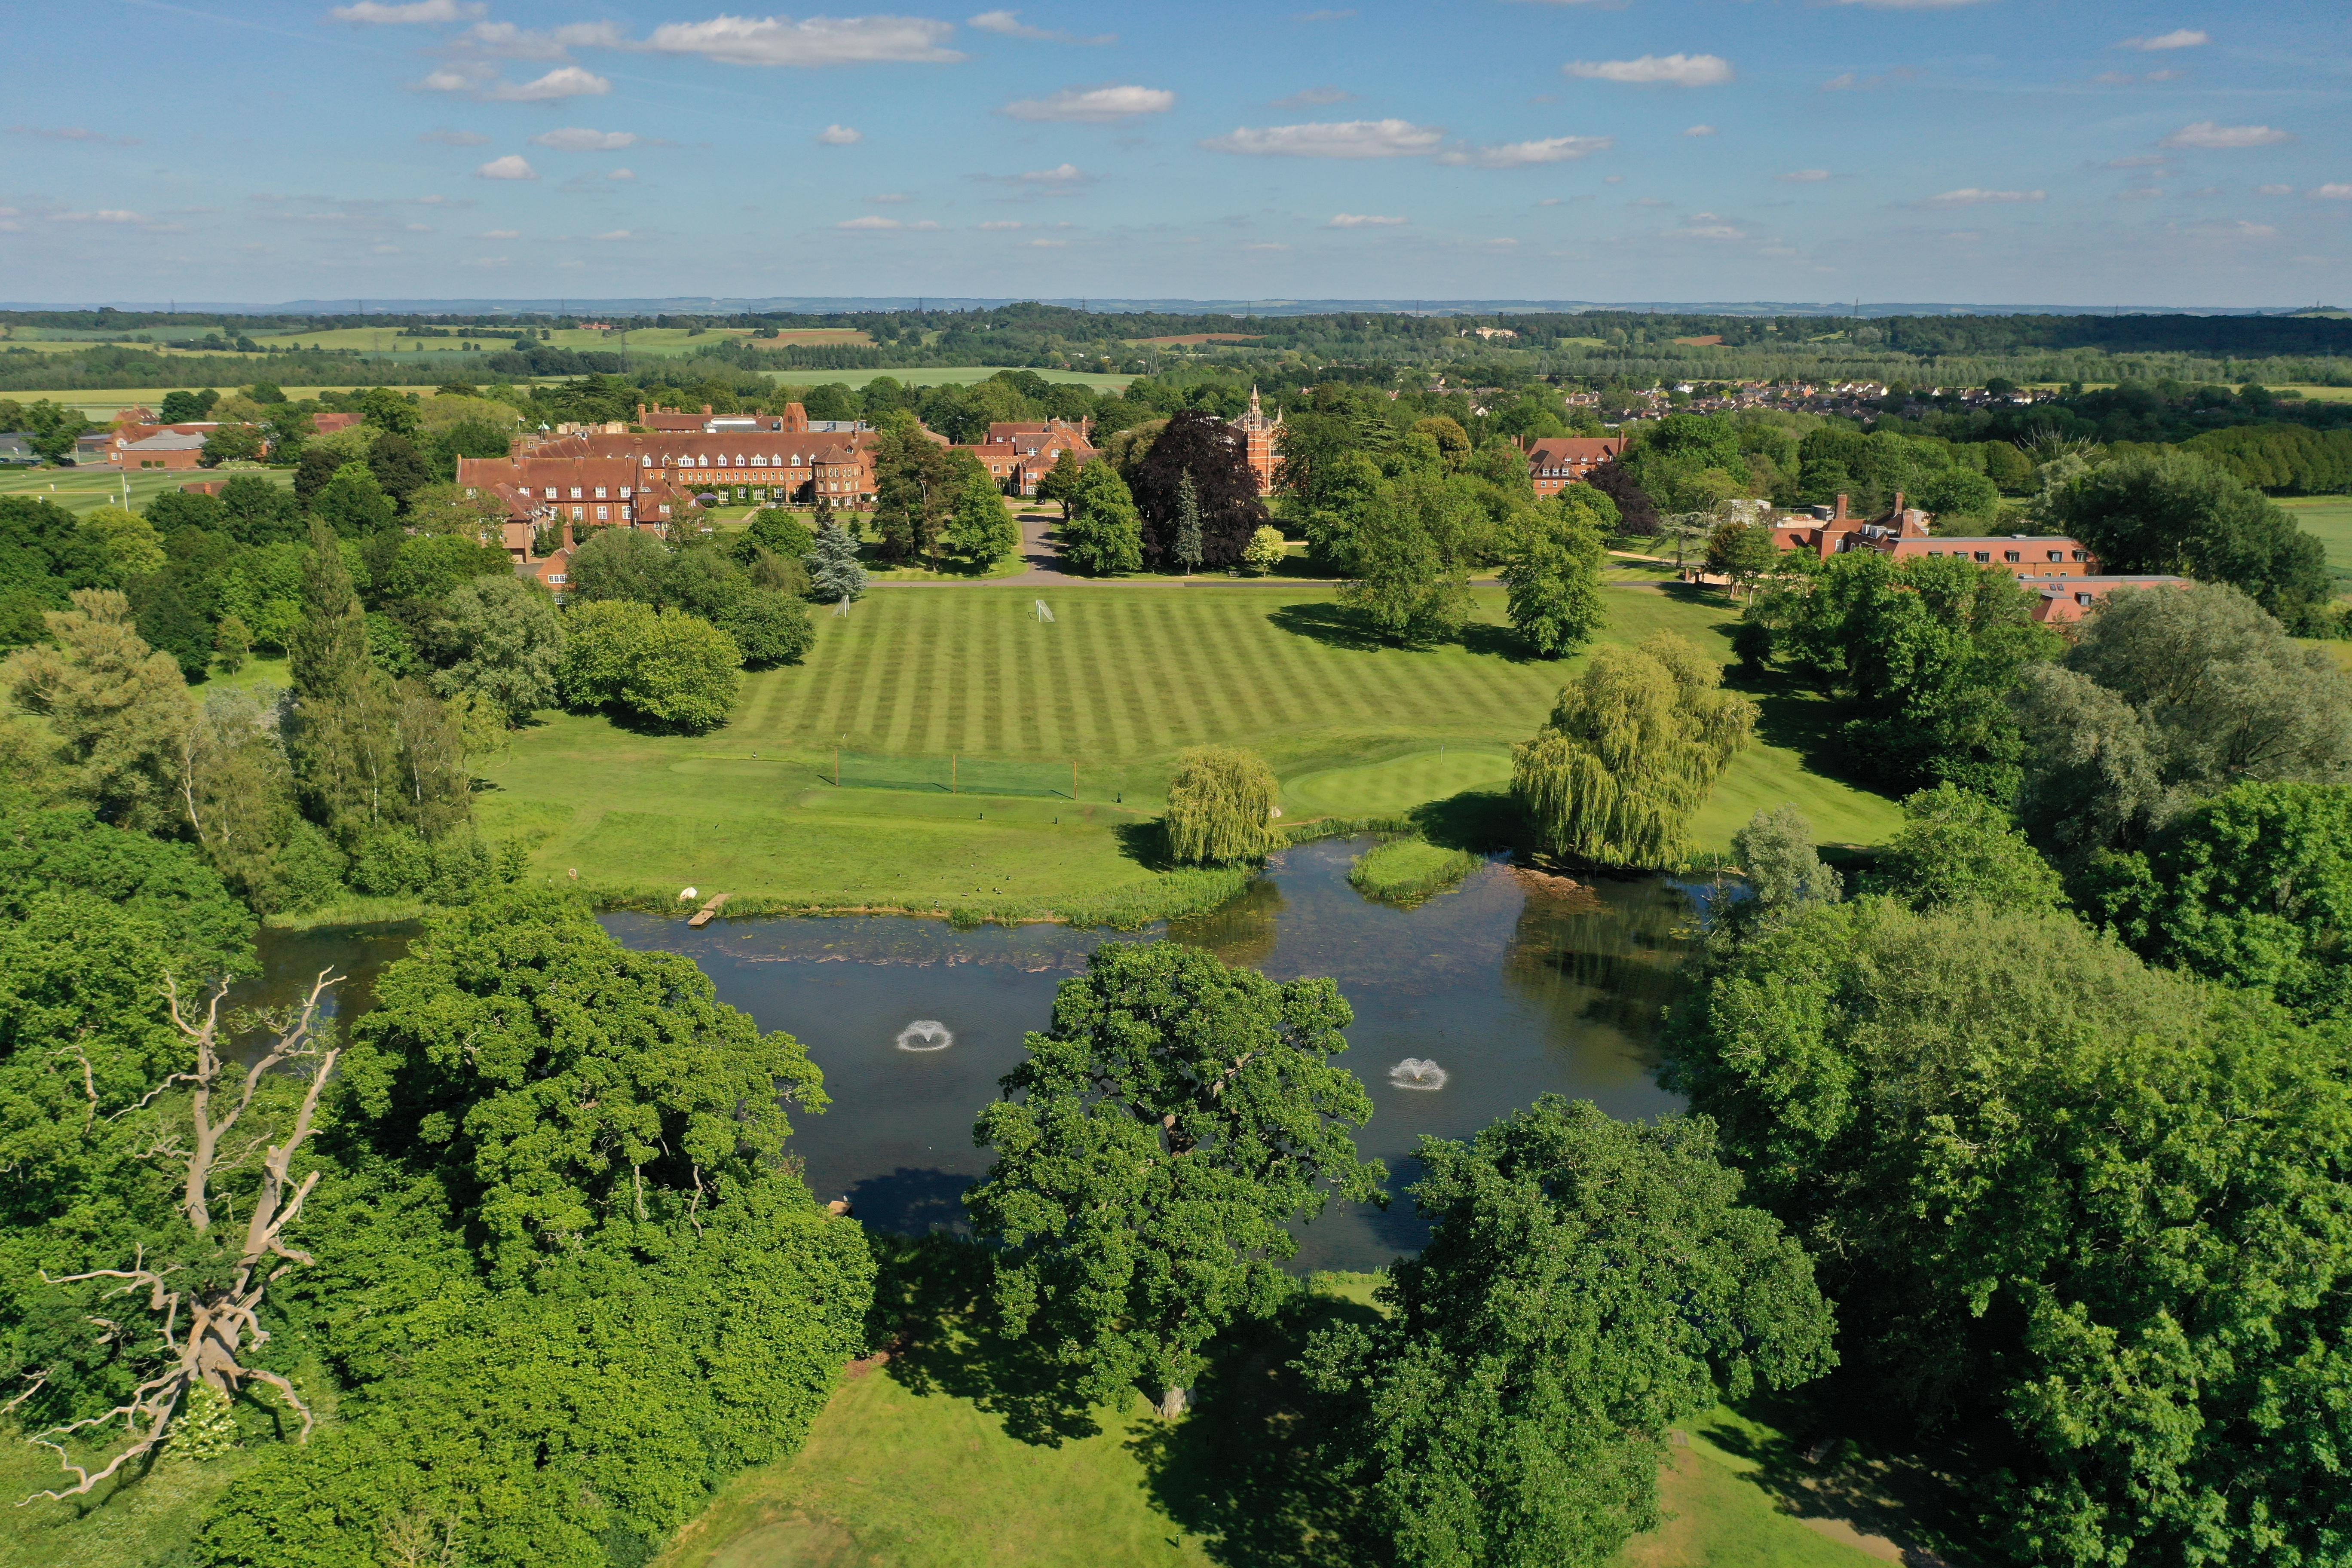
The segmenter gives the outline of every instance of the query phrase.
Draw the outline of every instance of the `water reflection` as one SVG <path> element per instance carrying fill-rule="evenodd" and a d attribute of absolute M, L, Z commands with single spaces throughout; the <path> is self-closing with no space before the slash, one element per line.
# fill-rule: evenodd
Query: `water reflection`
<path fill-rule="evenodd" d="M 987 1155 L 970 1142 L 975 1115 L 1022 1057 L 1024 1033 L 1048 1025 L 1055 988 L 1105 942 L 1174 937 L 1285 980 L 1310 974 L 1334 977 L 1357 1013 L 1344 1062 L 1370 1086 L 1377 1113 L 1358 1138 L 1364 1153 L 1388 1163 L 1395 1189 L 1412 1180 L 1419 1137 L 1462 1138 L 1549 1091 L 1592 1100 L 1615 1115 L 1643 1118 L 1676 1108 L 1653 1079 L 1658 1035 L 1704 889 L 1651 877 L 1561 893 L 1494 865 L 1410 911 L 1367 901 L 1345 882 L 1346 868 L 1369 842 L 1341 839 L 1292 848 L 1228 906 L 1158 931 L 1122 934 L 1045 925 L 955 931 L 940 922 L 888 917 L 723 921 L 693 931 L 679 919 L 620 912 L 603 922 L 626 946 L 687 954 L 709 973 L 722 999 L 802 1039 L 823 1069 L 834 1108 L 823 1116 L 795 1115 L 794 1146 L 821 1197 L 846 1196 L 866 1223 L 889 1230 L 964 1229 L 961 1192 L 986 1170 Z M 377 969 L 405 947 L 405 934 L 266 932 L 264 990 L 301 984 L 329 959 L 352 976 L 343 1010 L 362 1005 Z M 1402 1200 L 1385 1213 L 1367 1205 L 1336 1206 L 1301 1234 L 1300 1267 L 1367 1268 L 1423 1243 L 1423 1226 Z M 1443 1091 L 1393 1085 L 1391 1070 L 1409 1060 L 1437 1066 Z"/>

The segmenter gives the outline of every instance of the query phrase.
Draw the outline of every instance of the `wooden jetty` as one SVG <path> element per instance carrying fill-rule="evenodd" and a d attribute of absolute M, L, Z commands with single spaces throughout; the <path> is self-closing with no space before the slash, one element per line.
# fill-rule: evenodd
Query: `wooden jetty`
<path fill-rule="evenodd" d="M 712 897 L 691 916 L 688 923 L 690 928 L 699 928 L 709 922 L 720 910 L 728 901 L 730 894 L 722 892 Z"/>

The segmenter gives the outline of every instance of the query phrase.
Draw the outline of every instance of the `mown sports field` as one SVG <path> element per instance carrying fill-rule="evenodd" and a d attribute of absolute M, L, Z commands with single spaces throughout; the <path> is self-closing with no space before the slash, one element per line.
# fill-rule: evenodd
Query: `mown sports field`
<path fill-rule="evenodd" d="M 1423 803 L 1506 785 L 1509 747 L 1536 730 L 1574 665 L 1525 658 L 1502 623 L 1500 591 L 1479 590 L 1480 618 L 1460 645 L 1405 651 L 1367 637 L 1327 588 L 1216 583 L 1181 586 L 1101 584 L 1044 590 L 972 585 L 877 587 L 842 618 L 818 611 L 818 642 L 803 665 L 748 676 L 734 722 L 701 738 L 631 733 L 599 717 L 551 713 L 479 768 L 497 785 L 478 798 L 487 834 L 533 837 L 538 872 L 609 895 L 667 899 L 687 885 L 730 892 L 746 907 L 892 908 L 1002 915 L 1148 915 L 1171 897 L 1218 896 L 1213 873 L 1196 888 L 1151 867 L 1150 832 L 1175 754 L 1196 743 L 1244 745 L 1265 755 L 1282 779 L 1287 820 L 1393 816 Z M 1830 704 L 1777 680 L 1755 689 L 1764 720 L 1695 826 L 1702 845 L 1719 849 L 1756 809 L 1794 801 L 1825 842 L 1872 843 L 1897 819 L 1891 801 L 1828 774 Z M 840 788 L 832 782 L 836 746 L 856 756 L 1027 763 L 1041 787 L 1055 787 L 1075 763 L 1076 787 L 1064 795 L 993 796 L 934 789 Z M 1728 662 L 1729 607 L 1689 589 L 1611 587 L 1609 638 L 1628 642 L 1670 628 Z M 1041 594 L 1055 619 L 1036 618 Z"/>

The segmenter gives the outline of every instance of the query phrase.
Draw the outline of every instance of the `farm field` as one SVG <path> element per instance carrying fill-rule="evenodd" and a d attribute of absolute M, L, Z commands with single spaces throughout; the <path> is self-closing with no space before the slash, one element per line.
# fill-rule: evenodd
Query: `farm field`
<path fill-rule="evenodd" d="M 0 394 L 1 397 L 25 405 L 42 398 L 81 409 L 86 416 L 103 425 L 122 409 L 135 405 L 153 408 L 172 387 L 163 387 L 15 391 Z M 350 383 L 325 386 L 300 385 L 287 389 L 290 397 L 307 400 L 325 392 L 345 393 L 355 389 Z M 250 377 L 240 383 L 191 381 L 176 384 L 180 388 L 193 391 L 207 385 L 226 393 L 237 384 L 250 384 Z M 390 390 L 429 395 L 440 383 L 436 381 L 395 384 Z"/>
<path fill-rule="evenodd" d="M 463 341 L 484 344 L 493 352 L 508 349 L 520 327 L 452 325 L 447 338 L 403 338 L 396 328 L 347 328 L 326 331 L 299 331 L 253 339 L 268 349 L 283 345 L 411 353 L 454 350 Z M 611 333 L 576 329 L 554 329 L 541 342 L 557 348 L 679 356 L 711 342 L 751 338 L 752 329 L 713 327 L 698 331 L 683 327 L 627 326 Z M 859 329 L 814 329 L 781 331 L 775 339 L 755 340 L 755 346 L 827 343 L 870 346 L 871 337 Z"/>
<path fill-rule="evenodd" d="M 1184 746 L 1217 742 L 1258 749 L 1283 779 L 1288 819 L 1384 815 L 1507 779 L 1509 748 L 1542 722 L 1570 665 L 1523 658 L 1500 626 L 1501 594 L 1486 589 L 1466 644 L 1408 652 L 1371 641 L 1322 588 L 1207 584 L 1094 585 L 1045 591 L 1055 622 L 1033 619 L 1036 588 L 881 586 L 841 618 L 819 612 L 816 646 L 803 665 L 748 675 L 734 722 L 702 738 L 631 733 L 599 717 L 551 713 L 479 768 L 498 787 L 478 797 L 486 834 L 534 838 L 539 872 L 605 894 L 660 901 L 686 884 L 731 891 L 748 906 L 957 909 L 1002 916 L 1147 910 L 1171 895 L 1211 897 L 1225 874 L 1153 871 L 1141 826 L 1159 812 L 1170 765 Z M 1815 770 L 1833 725 L 1828 705 L 1808 692 L 1768 682 L 1756 688 L 1765 720 L 1695 826 L 1703 847 L 1720 850 L 1756 808 L 1794 801 L 1828 842 L 1874 843 L 1899 820 L 1892 802 Z M 856 752 L 1078 765 L 1076 801 L 834 787 L 835 746 Z M 1693 594 L 1612 588 L 1610 637 L 1630 642 L 1671 628 L 1728 662 L 1727 609 Z"/>

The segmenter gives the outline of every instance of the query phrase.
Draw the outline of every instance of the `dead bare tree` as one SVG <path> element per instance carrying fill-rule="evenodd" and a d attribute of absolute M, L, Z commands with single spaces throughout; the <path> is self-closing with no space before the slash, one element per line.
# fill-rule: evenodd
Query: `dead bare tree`
<path fill-rule="evenodd" d="M 35 1432 L 27 1441 L 54 1452 L 75 1485 L 34 1493 L 18 1503 L 86 1494 L 163 1443 L 182 1404 L 199 1381 L 231 1397 L 248 1378 L 272 1387 L 302 1421 L 299 1440 L 307 1440 L 314 1420 L 288 1378 L 248 1363 L 252 1350 L 268 1340 L 258 1315 L 269 1287 L 313 1257 L 284 1239 L 320 1179 L 315 1168 L 297 1183 L 290 1172 L 295 1156 L 316 1131 L 318 1106 L 342 1049 L 321 1020 L 321 1003 L 341 977 L 321 970 L 296 1014 L 250 1062 L 242 1066 L 223 1056 L 221 1009 L 227 982 L 216 984 L 200 1018 L 190 1018 L 170 977 L 163 986 L 173 1023 L 194 1049 L 193 1068 L 173 1074 L 111 1121 L 152 1109 L 179 1088 L 189 1091 L 184 1113 L 173 1103 L 150 1144 L 152 1156 L 183 1163 L 181 1207 L 192 1230 L 219 1249 L 211 1262 L 150 1262 L 142 1247 L 129 1266 L 43 1279 L 51 1285 L 120 1279 L 100 1300 L 143 1295 L 163 1365 L 112 1410 Z M 242 1237 L 231 1246 L 213 1235 L 215 1211 L 227 1206 L 225 1181 L 257 1149 L 260 1172 Z M 239 1134 L 265 1089 L 280 1071 L 304 1079 L 299 1100 L 274 1142 L 267 1131 Z M 121 1423 L 121 1434 L 103 1446 L 112 1452 L 95 1467 L 74 1463 L 67 1441 Z M 130 1346 L 145 1337 L 133 1326 L 92 1314 L 89 1320 L 104 1339 Z"/>

